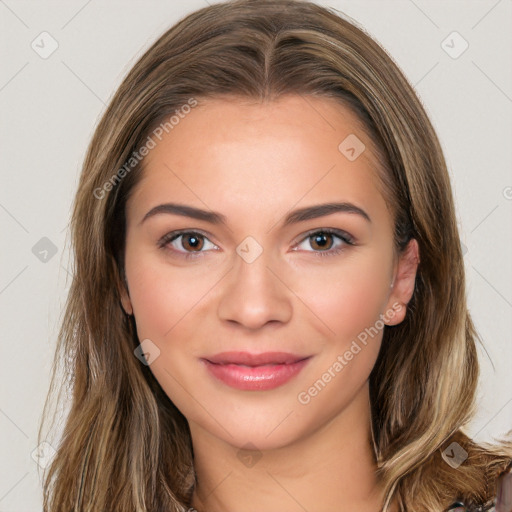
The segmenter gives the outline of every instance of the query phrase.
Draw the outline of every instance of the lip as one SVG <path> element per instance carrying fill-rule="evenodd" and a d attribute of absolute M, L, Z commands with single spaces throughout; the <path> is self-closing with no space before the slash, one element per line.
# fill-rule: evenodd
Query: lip
<path fill-rule="evenodd" d="M 304 356 L 283 352 L 268 352 L 256 354 L 245 352 L 223 352 L 207 358 L 201 358 L 209 372 L 216 378 L 231 387 L 242 390 L 270 390 L 278 387 L 286 383 L 299 373 L 312 356 Z"/>

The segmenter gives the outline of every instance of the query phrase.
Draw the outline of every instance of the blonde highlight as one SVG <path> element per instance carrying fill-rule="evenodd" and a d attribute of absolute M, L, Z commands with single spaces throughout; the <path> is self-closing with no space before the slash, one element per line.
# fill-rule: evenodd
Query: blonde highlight
<path fill-rule="evenodd" d="M 441 146 L 420 100 L 392 58 L 353 21 L 335 11 L 302 0 L 238 0 L 208 6 L 187 16 L 163 34 L 134 65 L 114 95 L 96 129 L 85 158 L 71 218 L 74 273 L 59 338 L 49 394 L 43 416 L 49 416 L 50 397 L 63 377 L 73 391 L 70 409 L 56 455 L 44 480 L 44 511 L 186 511 L 195 481 L 192 446 L 186 419 L 171 402 L 147 366 L 141 365 L 132 353 L 139 343 L 133 321 L 119 304 L 124 272 L 125 204 L 142 174 L 143 160 L 105 191 L 105 183 L 129 161 L 130 155 L 144 144 L 152 130 L 193 98 L 198 101 L 227 96 L 268 103 L 288 94 L 334 98 L 355 112 L 381 158 L 379 173 L 383 193 L 395 219 L 395 247 L 400 253 L 412 238 L 418 240 L 421 258 L 414 293 L 403 323 L 385 328 L 381 351 L 370 378 L 372 437 L 378 473 L 387 495 L 382 511 L 387 512 L 395 496 L 401 511 L 443 512 L 456 498 L 478 507 L 490 507 L 496 491 L 496 478 L 512 459 L 512 437 L 495 445 L 475 443 L 464 430 L 474 413 L 479 370 L 476 343 L 481 342 L 467 308 L 464 268 L 451 186 Z M 441 450 L 455 441 L 468 452 L 468 460 L 455 470 L 442 459 Z M 98 199 L 98 188 L 107 192 Z M 38 436 L 43 441 L 43 422 Z"/>

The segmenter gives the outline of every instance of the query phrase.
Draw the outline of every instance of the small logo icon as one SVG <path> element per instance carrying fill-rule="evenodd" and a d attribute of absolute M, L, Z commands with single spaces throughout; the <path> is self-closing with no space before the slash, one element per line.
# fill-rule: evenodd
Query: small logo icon
<path fill-rule="evenodd" d="M 468 453 L 456 442 L 452 442 L 442 453 L 442 457 L 452 468 L 457 469 L 468 457 Z"/>
<path fill-rule="evenodd" d="M 32 248 L 32 252 L 41 262 L 46 263 L 57 253 L 57 248 L 50 239 L 46 237 L 42 237 Z"/>
<path fill-rule="evenodd" d="M 44 441 L 37 446 L 31 453 L 31 457 L 42 469 L 46 469 L 49 464 L 56 453 L 56 451 L 48 442 Z"/>
<path fill-rule="evenodd" d="M 160 350 L 156 344 L 149 339 L 144 339 L 138 347 L 134 351 L 135 356 L 144 364 L 147 366 L 154 362 L 160 355 Z"/>
<path fill-rule="evenodd" d="M 242 258 L 247 263 L 251 263 L 259 257 L 263 251 L 263 249 L 259 243 L 252 237 L 248 236 L 237 246 L 236 251 Z"/>
<path fill-rule="evenodd" d="M 341 153 L 350 161 L 354 161 L 365 151 L 365 146 L 363 142 L 354 134 L 350 134 L 339 144 L 338 148 Z"/>
<path fill-rule="evenodd" d="M 441 43 L 441 48 L 453 59 L 457 59 L 466 51 L 470 44 L 465 40 L 461 34 L 456 31 L 452 31 Z"/>
<path fill-rule="evenodd" d="M 262 453 L 253 443 L 248 443 L 238 450 L 237 457 L 246 467 L 251 468 L 262 458 Z"/>
<path fill-rule="evenodd" d="M 43 31 L 32 41 L 31 46 L 34 51 L 43 59 L 49 58 L 57 49 L 59 45 L 57 41 L 47 32 Z"/>

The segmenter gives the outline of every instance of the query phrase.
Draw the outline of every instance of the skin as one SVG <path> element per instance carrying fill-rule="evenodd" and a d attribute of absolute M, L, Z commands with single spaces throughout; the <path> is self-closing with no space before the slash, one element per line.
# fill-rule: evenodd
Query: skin
<path fill-rule="evenodd" d="M 289 96 L 265 105 L 234 98 L 202 101 L 171 130 L 145 158 L 143 176 L 127 203 L 126 275 L 127 289 L 121 290 L 124 310 L 135 315 L 139 340 L 149 339 L 161 352 L 149 367 L 165 391 L 189 422 L 198 481 L 192 500 L 192 507 L 210 512 L 341 511 L 377 512 L 383 506 L 383 490 L 374 475 L 376 466 L 370 442 L 370 412 L 368 378 L 377 358 L 382 338 L 382 328 L 326 385 L 304 405 L 297 396 L 310 388 L 350 347 L 357 336 L 384 316 L 388 325 L 401 323 L 413 291 L 418 261 L 418 245 L 414 239 L 399 257 L 393 247 L 393 218 L 380 191 L 375 166 L 379 164 L 370 140 L 352 113 L 333 99 Z M 232 388 L 210 375 L 199 358 L 230 350 L 254 352 L 281 351 L 313 356 L 299 374 L 279 388 L 266 391 L 243 391 Z M 322 203 L 343 201 L 354 203 L 370 215 L 371 223 L 358 214 L 339 212 L 283 227 L 283 217 L 292 210 Z M 141 221 L 154 206 L 171 201 L 221 213 L 228 218 L 225 226 L 163 212 Z M 367 148 L 352 162 L 337 147 L 349 134 L 355 134 Z M 204 234 L 197 249 L 185 235 L 159 248 L 158 240 L 168 233 L 182 228 Z M 236 248 L 250 235 L 264 251 L 251 264 L 238 255 Z M 317 245 L 310 232 L 328 228 L 349 232 L 356 245 L 349 245 L 334 235 L 327 235 L 325 246 Z M 321 256 L 323 252 L 343 246 L 341 253 Z M 184 259 L 188 251 L 196 259 Z"/>

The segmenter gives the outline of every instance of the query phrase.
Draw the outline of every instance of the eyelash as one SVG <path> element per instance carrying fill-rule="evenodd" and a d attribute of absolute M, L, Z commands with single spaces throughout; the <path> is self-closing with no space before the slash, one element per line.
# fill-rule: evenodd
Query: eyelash
<path fill-rule="evenodd" d="M 330 249 L 326 251 L 306 251 L 309 252 L 313 252 L 315 256 L 324 257 L 337 256 L 346 249 L 346 245 L 352 246 L 355 245 L 353 237 L 344 231 L 328 228 L 323 229 L 319 229 L 308 232 L 300 241 L 299 245 L 306 240 L 314 235 L 321 234 L 326 234 L 333 235 L 345 243 L 342 246 L 335 249 Z M 174 231 L 166 234 L 158 241 L 158 248 L 175 252 L 186 259 L 193 259 L 201 256 L 204 251 L 196 252 L 198 253 L 177 251 L 174 249 L 170 249 L 166 246 L 181 236 L 186 234 L 191 235 L 198 235 L 208 239 L 207 236 L 199 231 L 193 231 L 182 230 L 178 231 Z"/>

